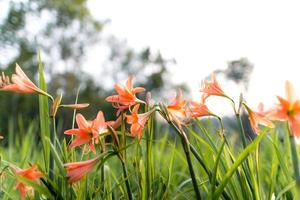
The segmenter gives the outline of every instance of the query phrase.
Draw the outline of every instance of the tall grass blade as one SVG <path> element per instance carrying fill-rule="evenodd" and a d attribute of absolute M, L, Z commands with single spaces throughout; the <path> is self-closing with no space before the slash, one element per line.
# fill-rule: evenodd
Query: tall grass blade
<path fill-rule="evenodd" d="M 44 162 L 46 171 L 51 173 L 50 166 L 50 162 L 52 162 L 50 158 L 50 148 L 49 144 L 46 140 L 46 138 L 50 138 L 50 125 L 49 110 L 48 97 L 43 95 L 39 95 L 39 109 L 40 129 L 41 139 L 43 146 Z M 39 86 L 43 91 L 47 92 L 47 87 L 45 79 L 44 74 L 43 66 L 40 53 L 39 53 L 38 57 L 39 67 Z"/>
<path fill-rule="evenodd" d="M 258 137 L 249 145 L 243 150 L 232 167 L 225 175 L 222 181 L 216 190 L 215 195 L 214 193 L 213 199 L 218 199 L 220 196 L 222 192 L 230 180 L 230 179 L 235 172 L 238 168 L 249 155 L 256 147 L 259 143 L 263 137 L 267 132 L 268 129 L 263 130 Z"/>

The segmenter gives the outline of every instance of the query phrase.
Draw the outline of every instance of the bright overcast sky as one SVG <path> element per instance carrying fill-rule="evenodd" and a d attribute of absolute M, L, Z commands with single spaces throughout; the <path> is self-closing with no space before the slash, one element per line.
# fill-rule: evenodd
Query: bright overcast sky
<path fill-rule="evenodd" d="M 126 38 L 130 46 L 137 48 L 148 46 L 156 50 L 160 50 L 165 57 L 176 59 L 177 65 L 172 68 L 173 81 L 186 82 L 192 89 L 194 96 L 197 97 L 196 92 L 199 88 L 202 79 L 215 69 L 225 68 L 228 61 L 245 57 L 255 66 L 247 98 L 251 105 L 257 105 L 261 100 L 270 106 L 276 102 L 275 95 L 282 95 L 284 90 L 284 81 L 288 79 L 293 82 L 300 97 L 300 30 L 299 26 L 300 22 L 299 1 L 261 1 L 257 0 L 247 1 L 235 0 L 217 1 L 213 0 L 207 1 L 191 1 L 157 0 L 148 1 L 136 0 L 117 1 L 113 0 L 106 1 L 90 0 L 90 7 L 94 16 L 99 19 L 110 19 L 112 23 L 108 24 L 108 31 L 120 38 Z M 233 95 L 237 96 L 239 91 L 231 86 L 226 85 L 224 90 Z"/>

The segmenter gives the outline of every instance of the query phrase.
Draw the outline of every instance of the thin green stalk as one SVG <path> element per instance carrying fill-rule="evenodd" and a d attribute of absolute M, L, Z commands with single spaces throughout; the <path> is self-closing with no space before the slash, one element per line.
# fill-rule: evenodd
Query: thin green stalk
<path fill-rule="evenodd" d="M 101 165 L 100 170 L 101 183 L 105 183 L 105 172 L 104 165 Z M 101 136 L 99 139 L 100 154 L 101 153 L 102 155 L 105 151 L 105 144 L 102 143 L 106 141 L 102 141 L 105 139 L 102 140 Z M 101 191 L 102 190 L 103 197 L 105 193 L 105 184 L 102 184 L 103 189 L 102 187 Z"/>
<path fill-rule="evenodd" d="M 153 170 L 152 149 L 153 129 L 153 120 L 152 116 L 149 120 L 148 124 L 148 128 L 146 132 L 146 195 L 149 199 L 151 196 L 151 194 L 152 180 L 153 182 L 152 175 Z"/>
<path fill-rule="evenodd" d="M 126 129 L 124 121 L 125 120 L 122 120 L 121 129 L 121 134 L 122 132 L 120 140 L 121 142 L 121 148 L 126 147 Z M 122 157 L 126 162 L 126 150 L 125 148 L 123 152 L 121 152 L 122 156 Z M 122 112 L 121 114 L 122 118 L 123 119 L 123 118 L 125 114 L 125 113 Z"/>
<path fill-rule="evenodd" d="M 245 132 L 242 122 L 241 118 L 239 113 L 236 113 L 235 115 L 238 123 L 242 138 L 242 143 L 244 148 L 246 148 L 247 144 Z"/>
<path fill-rule="evenodd" d="M 72 129 L 76 128 L 75 127 L 76 114 L 77 110 L 75 109 L 73 110 L 72 125 Z M 75 149 L 73 148 L 69 151 L 71 151 L 71 161 L 75 161 L 76 160 L 76 156 Z M 73 103 L 77 104 L 78 102 L 79 95 L 80 91 L 80 85 L 77 90 L 76 95 L 75 102 Z M 74 134 L 73 136 L 72 134 L 70 142 L 71 141 L 75 140 L 74 139 Z"/>
<path fill-rule="evenodd" d="M 139 187 L 139 194 L 138 199 L 142 199 L 143 193 L 144 191 L 142 179 L 143 176 L 140 164 L 141 164 L 142 158 L 142 153 L 141 138 L 137 137 L 136 140 L 136 147 L 135 160 L 136 164 L 134 168 L 135 168 L 136 172 L 135 174 L 136 174 L 138 182 Z"/>
<path fill-rule="evenodd" d="M 128 198 L 129 200 L 133 200 L 133 198 L 131 189 L 129 180 L 128 171 L 128 170 L 125 163 L 123 159 L 120 159 L 122 164 L 123 173 L 126 187 Z"/>
<path fill-rule="evenodd" d="M 207 168 L 205 164 L 201 158 L 199 154 L 195 148 L 192 144 L 189 144 L 190 148 L 191 151 L 197 160 L 200 164 L 202 168 L 203 168 L 207 175 L 208 175 L 209 179 L 211 179 L 211 173 L 208 168 Z"/>
<path fill-rule="evenodd" d="M 54 159 L 53 154 L 50 150 L 50 163 L 49 176 L 52 181 L 54 178 Z M 50 139 L 51 143 L 55 146 L 53 147 L 56 147 L 55 134 L 56 136 L 56 130 L 55 115 L 53 118 L 53 131 L 50 132 Z"/>
<path fill-rule="evenodd" d="M 185 135 L 185 133 L 181 133 L 183 132 L 179 130 L 173 122 L 169 122 L 171 125 L 178 133 L 181 139 L 182 145 L 184 149 L 184 151 L 188 165 L 190 174 L 192 181 L 194 189 L 196 195 L 196 199 L 199 200 L 201 199 L 200 191 L 199 191 L 197 182 L 195 173 L 194 172 L 190 155 L 190 148 L 188 140 Z"/>
<path fill-rule="evenodd" d="M 300 192 L 300 179 L 299 162 L 297 152 L 296 144 L 294 136 L 290 135 L 290 142 L 292 158 L 293 166 L 295 175 L 296 185 L 296 189 L 297 191 L 296 200 L 298 196 L 299 198 Z"/>
<path fill-rule="evenodd" d="M 183 136 L 182 135 L 181 140 L 184 150 L 188 165 L 194 189 L 196 195 L 196 199 L 199 200 L 201 199 L 200 191 L 199 191 L 197 182 L 195 173 L 194 172 L 190 155 L 190 150 L 186 140 L 185 140 Z"/>

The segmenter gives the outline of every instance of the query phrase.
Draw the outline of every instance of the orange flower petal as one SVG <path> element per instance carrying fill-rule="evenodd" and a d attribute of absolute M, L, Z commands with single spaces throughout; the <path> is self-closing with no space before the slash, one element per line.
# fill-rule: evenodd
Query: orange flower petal
<path fill-rule="evenodd" d="M 90 124 L 84 117 L 82 114 L 77 114 L 76 117 L 76 121 L 79 128 L 80 129 L 85 130 L 89 130 Z"/>
<path fill-rule="evenodd" d="M 80 104 L 71 104 L 61 105 L 62 107 L 74 109 L 82 109 L 87 107 L 90 105 L 87 103 L 82 103 Z"/>

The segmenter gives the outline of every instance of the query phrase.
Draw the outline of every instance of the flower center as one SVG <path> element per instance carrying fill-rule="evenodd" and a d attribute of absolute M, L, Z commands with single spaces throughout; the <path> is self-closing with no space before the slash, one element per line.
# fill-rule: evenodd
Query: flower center
<path fill-rule="evenodd" d="M 287 115 L 292 117 L 293 115 L 294 117 L 295 113 L 294 109 L 290 109 L 287 111 Z"/>

